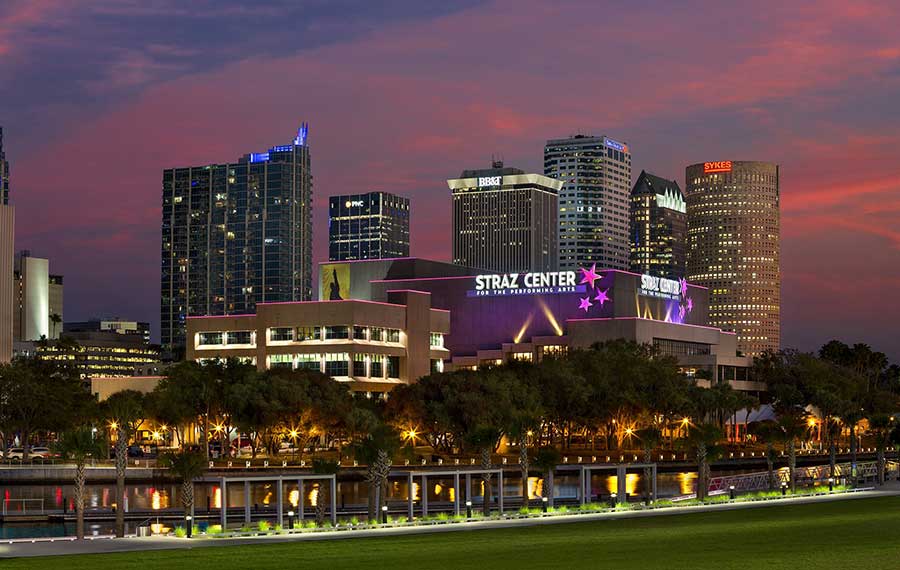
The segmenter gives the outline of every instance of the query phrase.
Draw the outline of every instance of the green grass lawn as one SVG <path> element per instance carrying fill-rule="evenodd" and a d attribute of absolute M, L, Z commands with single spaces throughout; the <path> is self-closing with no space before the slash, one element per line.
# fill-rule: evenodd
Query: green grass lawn
<path fill-rule="evenodd" d="M 478 570 L 539 568 L 690 569 L 764 568 L 768 569 L 855 568 L 900 568 L 900 497 L 838 501 L 824 503 L 633 519 L 412 536 L 227 547 L 212 547 L 187 550 L 3 560 L 0 565 L 5 570 L 29 568 L 77 570 L 82 569 L 130 569 L 207 568 L 216 570 L 273 568 L 474 568 Z"/>

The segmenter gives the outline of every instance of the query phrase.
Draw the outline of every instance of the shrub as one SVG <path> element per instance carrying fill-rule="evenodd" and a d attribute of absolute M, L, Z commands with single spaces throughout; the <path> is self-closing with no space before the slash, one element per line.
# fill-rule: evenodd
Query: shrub
<path fill-rule="evenodd" d="M 192 535 L 195 536 L 199 536 L 200 534 L 200 527 L 197 525 L 192 525 Z"/>
<path fill-rule="evenodd" d="M 308 529 L 312 529 L 316 528 L 316 522 L 313 520 L 309 520 L 302 523 L 301 527 L 304 528 Z"/>
<path fill-rule="evenodd" d="M 270 522 L 262 520 L 264 521 L 259 521 L 257 527 L 260 532 L 268 532 L 271 528 Z"/>
<path fill-rule="evenodd" d="M 398 524 L 404 524 L 408 522 L 408 518 L 405 516 L 399 516 L 394 519 L 394 521 Z"/>
<path fill-rule="evenodd" d="M 450 515 L 447 513 L 442 512 L 438 514 L 435 518 L 435 520 L 443 522 L 451 520 L 450 519 Z"/>
<path fill-rule="evenodd" d="M 355 526 L 359 525 L 359 518 L 355 516 L 354 516 L 349 519 L 349 524 L 353 526 Z"/>
<path fill-rule="evenodd" d="M 174 532 L 175 536 L 179 538 L 183 538 L 187 536 L 186 529 L 183 527 L 179 526 L 175 528 Z"/>
<path fill-rule="evenodd" d="M 667 499 L 663 499 L 665 500 L 657 500 L 652 503 L 653 506 L 660 507 L 670 507 L 675 505 L 674 501 Z"/>
<path fill-rule="evenodd" d="M 283 525 L 279 524 L 275 524 L 274 527 L 274 531 L 277 533 L 279 533 L 283 531 Z"/>
<path fill-rule="evenodd" d="M 219 524 L 214 524 L 207 527 L 207 534 L 212 535 L 216 535 L 221 534 L 223 533 L 223 529 L 221 525 Z"/>
<path fill-rule="evenodd" d="M 253 530 L 253 528 L 248 525 L 245 525 L 240 528 L 241 532 L 246 532 L 244 533 L 252 532 Z"/>

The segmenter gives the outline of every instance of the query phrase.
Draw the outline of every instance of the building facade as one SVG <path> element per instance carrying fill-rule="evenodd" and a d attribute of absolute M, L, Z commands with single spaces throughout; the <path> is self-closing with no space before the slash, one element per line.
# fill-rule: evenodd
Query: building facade
<path fill-rule="evenodd" d="M 58 338 L 63 326 L 63 277 L 49 273 L 49 260 L 34 257 L 26 249 L 16 257 L 13 278 L 14 283 L 13 336 L 15 342 L 37 341 L 43 338 L 52 340 Z"/>
<path fill-rule="evenodd" d="M 385 192 L 375 191 L 370 193 L 333 196 L 329 198 L 329 259 L 335 261 L 396 258 L 409 257 L 410 224 L 410 200 L 406 198 Z"/>
<path fill-rule="evenodd" d="M 630 266 L 629 227 L 629 193 L 631 189 L 631 156 L 629 146 L 604 136 L 590 136 L 579 135 L 568 138 L 548 140 L 544 150 L 544 175 L 560 181 L 558 228 L 559 256 L 559 270 L 574 270 L 594 262 L 603 268 L 628 270 Z"/>
<path fill-rule="evenodd" d="M 412 289 L 431 294 L 431 306 L 449 311 L 449 332 L 444 336 L 443 345 L 449 352 L 448 368 L 476 367 L 516 359 L 537 361 L 545 356 L 563 353 L 573 348 L 586 348 L 598 341 L 624 339 L 655 345 L 661 353 L 676 357 L 685 374 L 697 377 L 701 385 L 725 381 L 742 390 L 758 392 L 764 388 L 749 381 L 750 358 L 737 355 L 736 336 L 709 325 L 708 289 L 685 281 L 615 270 L 599 270 L 596 262 L 580 269 L 514 274 L 492 274 L 448 264 L 419 259 L 323 264 L 323 280 L 333 271 L 338 274 L 342 290 L 349 298 L 388 302 L 393 291 Z"/>
<path fill-rule="evenodd" d="M 528 174 L 519 169 L 504 166 L 501 161 L 495 161 L 489 169 L 465 170 L 459 178 L 448 180 L 453 202 L 453 263 L 461 265 L 499 272 L 552 271 L 558 266 L 558 256 L 556 230 L 558 211 L 558 193 L 562 185 L 560 181 L 538 174 Z"/>
<path fill-rule="evenodd" d="M 266 152 L 248 154 L 235 163 L 168 169 L 163 172 L 161 311 L 161 338 L 164 349 L 180 354 L 185 342 L 185 324 L 187 316 L 253 313 L 258 302 L 309 300 L 312 294 L 312 185 L 307 128 L 304 124 L 291 144 L 272 147 Z"/>
<path fill-rule="evenodd" d="M 767 350 L 778 350 L 780 346 L 780 203 L 779 166 L 775 163 L 727 160 L 695 164 L 687 167 L 685 189 L 688 219 L 687 279 L 710 289 L 710 324 L 737 334 L 738 349 L 746 355 L 755 356 Z"/>
<path fill-rule="evenodd" d="M 134 377 L 139 369 L 159 363 L 160 359 L 159 347 L 146 344 L 140 335 L 126 335 L 108 331 L 77 331 L 63 333 L 59 341 L 52 343 L 32 343 L 31 351 L 38 357 L 44 359 L 69 361 L 76 365 L 83 379 L 98 377 Z"/>
<path fill-rule="evenodd" d="M 442 341 L 449 330 L 449 313 L 431 307 L 431 295 L 420 291 L 390 291 L 384 302 L 353 300 L 258 304 L 253 315 L 189 318 L 187 359 L 201 361 L 234 357 L 256 364 L 259 370 L 282 367 L 311 369 L 348 383 L 352 391 L 383 394 L 399 384 L 409 383 L 434 371 L 443 370 L 443 362 L 450 356 Z"/>
<path fill-rule="evenodd" d="M 8 204 L 9 196 L 9 165 L 4 151 L 2 126 L 0 129 L 0 275 L 12 276 L 14 271 L 14 208 Z M 0 363 L 9 362 L 13 356 L 15 285 L 14 279 L 0 279 Z"/>
<path fill-rule="evenodd" d="M 13 206 L 0 204 L 0 273 L 10 277 L 5 279 L 0 279 L 0 364 L 12 361 L 15 326 L 14 321 L 16 312 L 16 281 L 14 277 L 14 252 L 15 216 Z"/>
<path fill-rule="evenodd" d="M 151 341 L 151 336 L 150 323 L 134 321 L 115 317 L 101 319 L 94 319 L 86 321 L 72 322 L 66 322 L 62 328 L 65 333 L 78 332 L 94 332 L 109 331 L 124 335 L 137 335 L 143 340 L 144 344 L 149 345 Z"/>
<path fill-rule="evenodd" d="M 6 157 L 3 144 L 3 130 L 1 125 L 0 128 L 0 205 L 8 205 L 9 201 L 9 176 L 10 178 L 9 164 Z"/>
<path fill-rule="evenodd" d="M 687 224 L 686 204 L 683 194 L 677 182 L 665 179 L 642 171 L 637 180 L 631 194 L 630 247 L 631 251 L 630 268 L 632 272 L 676 279 L 684 278 L 686 274 Z"/>

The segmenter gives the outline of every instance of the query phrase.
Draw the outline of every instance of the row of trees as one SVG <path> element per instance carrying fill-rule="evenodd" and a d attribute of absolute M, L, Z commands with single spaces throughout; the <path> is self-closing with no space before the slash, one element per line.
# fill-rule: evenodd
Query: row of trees
<path fill-rule="evenodd" d="M 343 384 L 315 371 L 278 369 L 262 372 L 236 361 L 200 364 L 188 361 L 173 366 L 151 394 L 121 391 L 99 405 L 83 390 L 76 371 L 66 365 L 28 358 L 0 368 L 0 432 L 5 446 L 15 433 L 27 447 L 34 433 L 61 433 L 62 450 L 82 468 L 87 460 L 104 454 L 101 437 L 107 429 L 116 446 L 117 505 L 123 505 L 128 446 L 143 425 L 167 425 L 182 448 L 198 444 L 193 456 L 168 459 L 190 481 L 192 471 L 177 465 L 203 465 L 216 441 L 227 456 L 231 451 L 230 434 L 247 436 L 254 455 L 262 448 L 275 453 L 285 440 L 301 451 L 314 443 L 354 456 L 365 468 L 370 491 L 369 511 L 374 518 L 385 501 L 388 471 L 404 443 L 423 443 L 439 454 L 464 454 L 478 456 L 485 471 L 492 467 L 492 456 L 504 440 L 516 446 L 526 498 L 528 474 L 535 467 L 545 472 L 559 461 L 559 451 L 577 445 L 594 450 L 640 449 L 649 463 L 656 448 L 677 446 L 694 451 L 698 466 L 698 493 L 702 498 L 708 483 L 709 465 L 723 450 L 723 427 L 738 410 L 757 407 L 759 401 L 722 383 L 704 389 L 680 373 L 675 358 L 660 355 L 653 347 L 624 341 L 612 341 L 537 363 L 513 362 L 501 366 L 434 374 L 394 390 L 386 401 L 353 396 Z M 880 461 L 895 432 L 890 416 L 900 385 L 896 367 L 888 367 L 886 358 L 861 345 L 850 347 L 832 341 L 816 355 L 788 352 L 765 355 L 754 362 L 754 378 L 768 383 L 770 399 L 779 419 L 751 426 L 756 438 L 768 447 L 771 472 L 776 444 L 788 453 L 793 488 L 797 444 L 807 433 L 810 410 L 820 416 L 834 464 L 834 449 L 841 431 L 849 432 L 855 462 L 857 428 L 866 417 L 869 433 L 878 441 Z M 313 462 L 323 474 L 340 466 L 332 459 Z M 483 475 L 486 510 L 492 493 L 490 475 Z M 124 533 L 123 508 L 117 509 L 117 533 Z M 84 506 L 76 491 L 76 511 Z"/>

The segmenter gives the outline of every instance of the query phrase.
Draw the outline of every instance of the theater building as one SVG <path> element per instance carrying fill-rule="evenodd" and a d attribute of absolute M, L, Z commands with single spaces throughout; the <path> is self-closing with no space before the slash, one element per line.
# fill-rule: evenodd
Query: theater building
<path fill-rule="evenodd" d="M 455 369 L 501 363 L 511 359 L 540 360 L 544 355 L 564 353 L 571 348 L 586 348 L 597 342 L 622 338 L 656 346 L 662 354 L 674 356 L 686 373 L 702 379 L 701 384 L 729 381 L 736 388 L 749 391 L 763 390 L 761 385 L 749 382 L 748 375 L 751 359 L 738 355 L 735 335 L 709 325 L 709 290 L 681 279 L 677 280 L 616 270 L 602 270 L 593 265 L 575 270 L 503 274 L 490 274 L 454 265 L 417 259 L 322 264 L 320 279 L 327 289 L 329 283 L 337 283 L 336 288 L 349 297 L 377 302 L 389 301 L 392 291 L 408 289 L 430 293 L 431 306 L 448 311 L 449 330 L 443 339 L 443 346 L 450 352 L 446 367 Z"/>
<path fill-rule="evenodd" d="M 443 363 L 451 357 L 443 343 L 449 331 L 449 311 L 431 307 L 431 293 L 412 290 L 382 290 L 383 300 L 352 299 L 294 302 L 258 303 L 254 314 L 229 316 L 191 317 L 187 320 L 187 359 L 201 361 L 233 357 L 253 363 L 261 370 L 281 367 L 317 370 L 351 384 L 351 390 L 374 393 L 385 392 L 397 385 L 411 382 L 434 371 L 443 370 Z"/>

